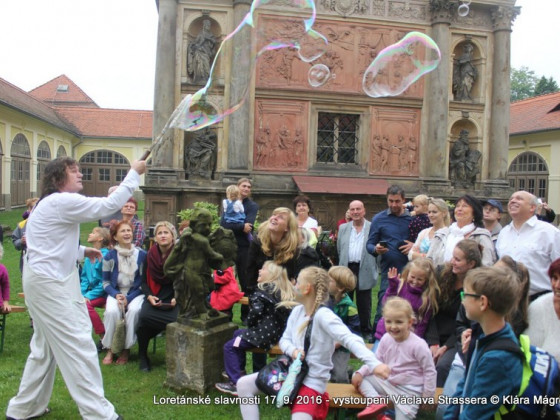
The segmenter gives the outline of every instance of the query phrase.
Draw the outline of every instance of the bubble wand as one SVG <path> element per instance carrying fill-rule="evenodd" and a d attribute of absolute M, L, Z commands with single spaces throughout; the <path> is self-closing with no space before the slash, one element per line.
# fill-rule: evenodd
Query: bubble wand
<path fill-rule="evenodd" d="M 160 133 L 156 138 L 150 147 L 142 155 L 139 160 L 144 161 L 148 158 L 155 147 L 159 145 L 162 141 L 165 135 L 170 128 L 175 126 L 181 114 L 185 112 L 190 103 L 192 96 L 191 94 L 188 94 L 175 109 L 165 124 Z"/>

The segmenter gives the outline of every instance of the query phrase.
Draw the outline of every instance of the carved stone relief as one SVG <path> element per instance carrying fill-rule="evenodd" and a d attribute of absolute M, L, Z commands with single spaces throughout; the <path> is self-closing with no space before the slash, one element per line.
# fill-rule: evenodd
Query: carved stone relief
<path fill-rule="evenodd" d="M 300 60 L 295 50 L 287 48 L 265 52 L 257 64 L 257 88 L 263 88 L 317 90 L 326 89 L 334 92 L 363 94 L 362 77 L 365 71 L 382 49 L 399 41 L 408 31 L 407 29 L 375 27 L 350 23 L 340 23 L 334 26 L 332 22 L 316 22 L 315 26 L 317 31 L 325 35 L 328 40 L 328 49 L 323 55 L 313 62 L 313 64 L 323 64 L 328 67 L 332 75 L 325 85 L 316 89 L 311 87 L 307 77 L 310 65 Z M 275 32 L 279 40 L 291 31 L 289 23 L 280 21 L 278 17 L 262 16 L 262 19 L 268 19 L 267 25 L 268 37 L 272 37 Z M 400 96 L 405 97 L 423 97 L 424 78 L 421 78 Z M 387 84 L 399 83 L 400 78 L 408 69 L 402 68 L 396 68 L 387 73 Z"/>
<path fill-rule="evenodd" d="M 495 30 L 511 30 L 513 22 L 519 14 L 522 9 L 518 6 L 516 7 L 500 6 L 493 9 L 491 15 L 492 20 Z"/>
<path fill-rule="evenodd" d="M 403 2 L 390 1 L 389 4 L 389 16 L 408 20 L 412 19 L 417 20 L 423 20 L 427 19 L 428 13 L 427 6 L 418 4 L 412 4 L 409 1 Z"/>
<path fill-rule="evenodd" d="M 307 114 L 307 103 L 301 102 L 277 101 L 257 100 L 257 109 L 253 158 L 253 165 L 256 170 L 299 171 L 305 170 L 307 166 L 307 122 L 304 118 Z"/>
<path fill-rule="evenodd" d="M 321 0 L 321 3 L 320 3 L 325 10 L 335 11 L 343 16 L 349 16 L 353 14 L 366 14 L 368 6 L 366 0 Z"/>
<path fill-rule="evenodd" d="M 419 110 L 403 110 L 388 108 L 374 109 L 373 136 L 371 143 L 370 164 L 370 173 L 377 175 L 384 174 L 402 176 L 413 176 L 418 174 L 418 166 Z"/>

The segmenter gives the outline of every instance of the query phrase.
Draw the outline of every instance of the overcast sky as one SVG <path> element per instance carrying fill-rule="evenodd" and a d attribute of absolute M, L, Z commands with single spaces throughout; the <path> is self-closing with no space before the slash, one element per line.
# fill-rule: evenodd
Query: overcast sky
<path fill-rule="evenodd" d="M 0 77 L 24 90 L 28 91 L 62 74 L 66 74 L 79 86 L 101 107 L 129 109 L 152 109 L 157 29 L 157 12 L 155 0 L 0 0 Z M 560 84 L 560 45 L 554 34 L 560 15 L 560 0 L 517 0 L 516 5 L 522 6 L 522 12 L 514 22 L 512 40 L 512 67 L 528 66 L 538 76 L 552 77 Z"/>

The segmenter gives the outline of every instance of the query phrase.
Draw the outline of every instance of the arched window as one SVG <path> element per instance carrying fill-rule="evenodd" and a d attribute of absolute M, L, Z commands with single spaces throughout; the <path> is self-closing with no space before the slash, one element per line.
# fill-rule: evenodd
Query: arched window
<path fill-rule="evenodd" d="M 10 187 L 11 203 L 12 206 L 25 205 L 26 199 L 30 197 L 30 177 L 31 155 L 29 143 L 25 135 L 18 133 L 14 138 L 12 142 L 10 151 L 12 160 L 11 163 L 11 183 Z"/>
<path fill-rule="evenodd" d="M 549 171 L 545 160 L 539 154 L 532 152 L 524 152 L 517 156 L 512 162 L 509 168 L 508 175 L 510 186 L 516 190 L 524 190 L 548 201 L 548 181 Z"/>
<path fill-rule="evenodd" d="M 57 154 L 57 158 L 60 157 L 64 157 L 68 156 L 65 148 L 62 145 L 58 147 Z"/>
<path fill-rule="evenodd" d="M 46 141 L 42 141 L 39 145 L 37 151 L 37 158 L 38 162 L 37 171 L 37 180 L 39 181 L 43 172 L 45 167 L 51 159 L 51 153 L 49 145 Z"/>
<path fill-rule="evenodd" d="M 90 196 L 106 196 L 109 187 L 119 184 L 124 179 L 130 168 L 130 164 L 126 157 L 119 153 L 108 150 L 97 150 L 88 153 L 81 158 L 79 162 L 83 177 L 82 181 L 84 189 L 83 194 Z"/>

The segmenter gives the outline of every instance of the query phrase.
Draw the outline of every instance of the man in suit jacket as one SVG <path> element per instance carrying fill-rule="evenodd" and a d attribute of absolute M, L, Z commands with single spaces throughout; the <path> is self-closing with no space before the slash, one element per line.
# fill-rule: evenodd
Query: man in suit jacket
<path fill-rule="evenodd" d="M 350 268 L 355 275 L 357 280 L 356 285 L 356 300 L 362 333 L 365 339 L 369 341 L 372 339 L 372 331 L 371 317 L 372 307 L 371 290 L 376 285 L 378 275 L 376 261 L 372 254 L 367 252 L 366 245 L 369 235 L 371 223 L 365 219 L 366 210 L 363 203 L 358 200 L 353 200 L 349 206 L 349 210 L 352 221 L 341 225 L 339 229 L 337 247 L 339 258 L 339 264 Z M 353 292 L 348 294 L 353 300 Z"/>

